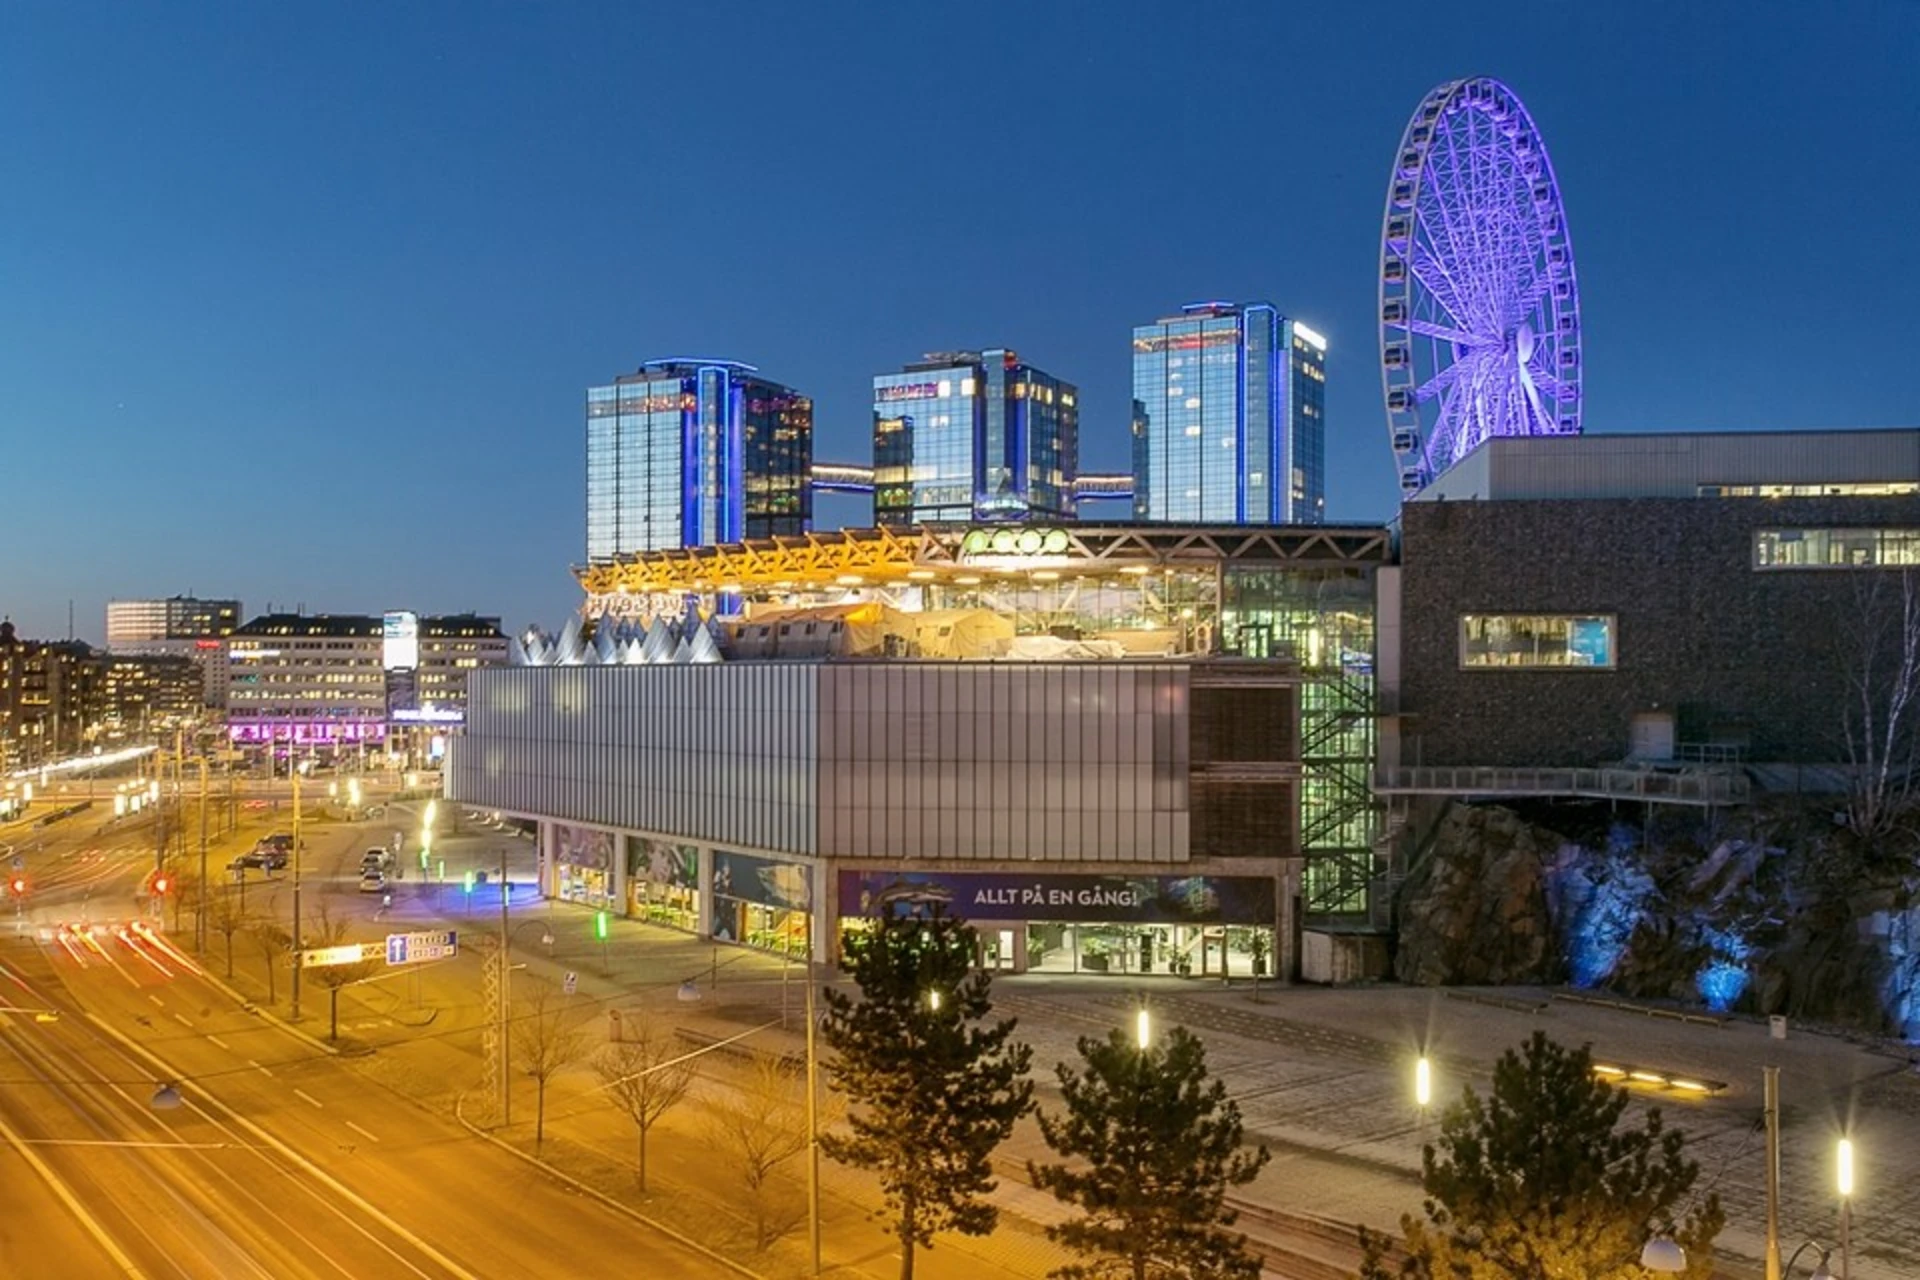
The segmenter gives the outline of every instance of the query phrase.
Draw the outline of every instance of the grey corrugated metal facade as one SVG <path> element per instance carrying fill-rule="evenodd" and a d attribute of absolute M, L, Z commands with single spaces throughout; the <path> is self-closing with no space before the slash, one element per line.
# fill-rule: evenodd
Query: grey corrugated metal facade
<path fill-rule="evenodd" d="M 1511 437 L 1491 439 L 1438 477 L 1414 499 L 1418 502 L 1497 500 L 1693 497 L 1712 487 L 1766 485 L 1877 484 L 1920 481 L 1920 429 L 1900 428 L 1883 430 L 1608 434 L 1560 437 Z"/>
<path fill-rule="evenodd" d="M 473 673 L 466 735 L 453 741 L 447 775 L 449 797 L 459 802 L 560 820 L 784 853 L 840 857 L 1182 864 L 1189 858 L 1189 667 L 1176 663 L 738 663 L 707 665 L 521 667 Z"/>
<path fill-rule="evenodd" d="M 647 830 L 693 839 L 810 854 L 816 852 L 817 810 L 818 674 L 808 666 L 745 663 L 720 665 L 519 667 L 476 671 L 470 679 L 467 732 L 449 745 L 448 795 L 461 802 L 597 825 Z"/>

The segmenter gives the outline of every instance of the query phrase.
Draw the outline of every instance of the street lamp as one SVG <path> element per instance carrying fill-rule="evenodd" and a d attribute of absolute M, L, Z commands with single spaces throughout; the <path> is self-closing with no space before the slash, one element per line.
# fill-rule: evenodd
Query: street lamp
<path fill-rule="evenodd" d="M 1851 1202 L 1854 1192 L 1854 1158 L 1853 1145 L 1849 1138 L 1843 1137 L 1838 1140 L 1836 1155 L 1837 1188 L 1840 1198 L 1840 1241 L 1841 1263 L 1840 1280 L 1850 1280 L 1850 1228 Z"/>
<path fill-rule="evenodd" d="M 1802 1253 L 1809 1248 L 1819 1250 L 1820 1254 L 1819 1260 L 1809 1275 L 1808 1280 L 1835 1280 L 1828 1266 L 1832 1250 L 1818 1241 L 1809 1239 L 1801 1244 L 1790 1257 L 1783 1272 L 1783 1277 L 1790 1277 L 1793 1267 Z"/>

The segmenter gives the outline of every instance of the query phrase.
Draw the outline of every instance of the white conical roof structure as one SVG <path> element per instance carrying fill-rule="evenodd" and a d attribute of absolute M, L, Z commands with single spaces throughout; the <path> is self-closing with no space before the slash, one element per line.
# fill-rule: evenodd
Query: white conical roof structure
<path fill-rule="evenodd" d="M 703 625 L 694 628 L 687 661 L 694 664 L 709 664 L 723 661 L 723 655 L 710 625 Z"/>
<path fill-rule="evenodd" d="M 610 664 L 616 661 L 616 645 L 613 620 L 603 614 L 595 625 L 592 645 L 594 661 L 600 664 Z"/>
<path fill-rule="evenodd" d="M 509 666 L 523 666 L 532 665 L 528 655 L 517 637 L 509 636 L 507 654 Z"/>
<path fill-rule="evenodd" d="M 581 621 L 578 615 L 571 615 L 564 626 L 556 646 L 555 662 L 559 665 L 580 665 L 584 659 L 584 647 L 581 634 Z"/>
<path fill-rule="evenodd" d="M 648 628 L 646 637 L 642 647 L 642 661 L 652 664 L 659 664 L 671 661 L 674 643 L 674 636 L 668 624 L 662 619 L 656 618 Z"/>

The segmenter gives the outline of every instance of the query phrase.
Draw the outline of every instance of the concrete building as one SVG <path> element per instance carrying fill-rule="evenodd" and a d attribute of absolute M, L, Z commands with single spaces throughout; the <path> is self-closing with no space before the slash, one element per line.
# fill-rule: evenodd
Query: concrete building
<path fill-rule="evenodd" d="M 594 637 L 569 632 L 527 666 L 476 674 L 467 733 L 451 747 L 449 797 L 539 821 L 546 892 L 662 920 L 726 941 L 831 954 L 838 934 L 893 901 L 945 900 L 982 927 L 985 964 L 1076 972 L 1291 973 L 1305 931 L 1367 926 L 1374 879 L 1372 769 L 1373 576 L 1389 554 L 1386 529 L 984 525 L 862 531 L 625 559 L 581 571 Z M 715 606 L 723 584 L 742 607 L 723 621 Z"/>
<path fill-rule="evenodd" d="M 106 641 L 109 652 L 122 655 L 177 656 L 192 658 L 200 669 L 203 707 L 225 706 L 228 665 L 225 642 L 242 621 L 241 601 L 230 599 L 205 599 L 189 596 L 176 596 L 163 599 L 111 600 L 106 607 Z"/>
<path fill-rule="evenodd" d="M 1920 563 L 1920 430 L 1665 434 L 1491 439 L 1402 508 L 1401 565 L 1383 576 L 1382 633 L 1397 636 L 1398 660 L 1383 664 L 1382 790 L 1390 794 L 1621 794 L 1652 787 L 1694 804 L 1741 799 L 1750 785 L 1794 785 L 1796 770 L 1848 760 L 1847 717 L 1867 653 L 1899 633 Z"/>

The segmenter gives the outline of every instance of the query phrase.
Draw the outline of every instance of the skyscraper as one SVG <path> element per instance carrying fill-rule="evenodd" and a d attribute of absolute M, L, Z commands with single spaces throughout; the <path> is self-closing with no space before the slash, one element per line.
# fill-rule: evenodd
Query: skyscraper
<path fill-rule="evenodd" d="M 1324 517 L 1324 416 L 1325 340 L 1311 329 L 1280 315 L 1270 303 L 1205 302 L 1187 305 L 1180 313 L 1133 330 L 1135 518 L 1166 522 L 1319 523 Z"/>
<path fill-rule="evenodd" d="M 806 481 L 812 460 L 812 400 L 794 390 L 760 377 L 754 367 L 736 362 L 672 359 L 651 362 L 587 393 L 587 555 L 590 562 L 632 552 L 724 543 L 805 531 L 811 521 L 811 497 Z"/>
<path fill-rule="evenodd" d="M 874 378 L 874 505 L 876 525 L 1015 520 L 1031 517 L 1072 518 L 1075 511 L 1071 485 L 1077 466 L 1078 388 L 1020 361 L 1012 350 L 930 353 L 926 360 Z"/>

